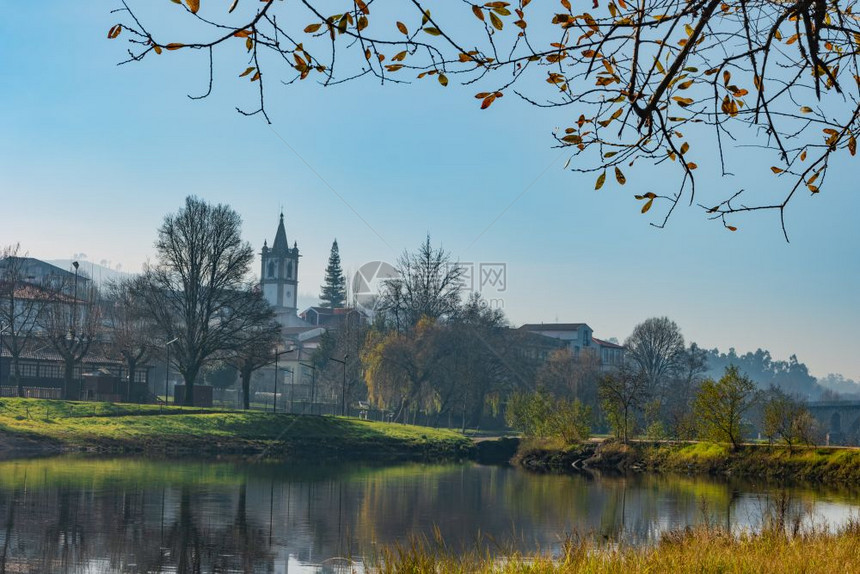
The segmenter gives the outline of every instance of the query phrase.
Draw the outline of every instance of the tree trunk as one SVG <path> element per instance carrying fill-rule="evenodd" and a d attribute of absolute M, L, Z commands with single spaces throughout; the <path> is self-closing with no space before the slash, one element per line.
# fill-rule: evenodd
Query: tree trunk
<path fill-rule="evenodd" d="M 62 395 L 64 400 L 69 400 L 70 394 L 70 387 L 73 379 L 75 362 L 66 358 L 64 361 L 64 384 L 63 391 Z"/>
<path fill-rule="evenodd" d="M 13 377 L 13 381 L 17 389 L 17 393 L 19 398 L 24 398 L 25 394 L 24 392 L 23 381 L 21 377 L 20 370 L 20 365 L 17 355 L 12 360 L 12 364 L 9 372 L 14 372 Z"/>
<path fill-rule="evenodd" d="M 128 372 L 127 374 L 128 378 L 126 398 L 126 402 L 131 403 L 131 391 L 133 383 L 135 378 L 136 372 L 136 361 L 128 359 L 130 360 L 127 360 Z"/>
<path fill-rule="evenodd" d="M 249 370 L 243 369 L 241 372 L 241 379 L 243 398 L 243 406 L 244 410 L 249 410 L 250 406 L 250 384 L 252 372 Z"/>
<path fill-rule="evenodd" d="M 185 384 L 185 391 L 183 403 L 186 406 L 194 406 L 194 382 L 196 378 L 197 370 L 191 371 L 190 370 L 183 373 Z"/>

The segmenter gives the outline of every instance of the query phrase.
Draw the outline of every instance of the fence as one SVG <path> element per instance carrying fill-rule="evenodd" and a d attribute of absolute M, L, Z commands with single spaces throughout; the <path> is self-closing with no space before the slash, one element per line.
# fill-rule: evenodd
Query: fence
<path fill-rule="evenodd" d="M 24 387 L 24 397 L 28 398 L 49 399 L 62 399 L 63 390 L 60 388 L 26 387 Z M 18 397 L 18 391 L 17 387 L 3 386 L 0 389 L 0 397 Z"/>

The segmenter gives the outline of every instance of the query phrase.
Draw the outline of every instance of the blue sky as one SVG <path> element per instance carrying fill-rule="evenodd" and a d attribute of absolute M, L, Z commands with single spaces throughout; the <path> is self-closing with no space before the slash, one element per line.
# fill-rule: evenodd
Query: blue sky
<path fill-rule="evenodd" d="M 664 231 L 653 228 L 632 195 L 675 183 L 675 171 L 655 169 L 631 170 L 624 188 L 612 182 L 594 192 L 594 178 L 562 170 L 567 156 L 552 147 L 551 130 L 567 121 L 564 110 L 537 110 L 510 95 L 480 112 L 471 87 L 440 87 L 435 81 L 396 87 L 363 80 L 325 89 L 309 82 L 287 88 L 271 81 L 267 97 L 274 125 L 236 114 L 235 105 L 253 107 L 257 94 L 234 76 L 245 67 L 229 60 L 217 62 L 213 97 L 196 103 L 185 96 L 206 90 L 206 61 L 201 53 L 170 52 L 136 65 L 117 67 L 125 45 L 105 39 L 115 2 L 28 4 L 1 0 L 0 5 L 0 197 L 3 205 L 0 244 L 19 242 L 33 256 L 52 260 L 85 252 L 92 261 L 106 260 L 133 272 L 152 256 L 155 232 L 165 214 L 177 210 L 188 193 L 231 205 L 243 216 L 245 237 L 257 248 L 273 238 L 279 210 L 284 206 L 288 237 L 302 249 L 300 291 L 308 297 L 318 293 L 331 241 L 337 236 L 347 271 L 373 260 L 393 261 L 404 248 L 414 248 L 427 233 L 462 261 L 507 264 L 507 291 L 496 294 L 513 323 L 565 321 L 589 322 L 598 337 L 625 339 L 635 324 L 651 316 L 667 315 L 678 323 L 688 341 L 743 352 L 764 346 L 780 359 L 796 353 L 817 376 L 836 371 L 860 380 L 860 274 L 857 220 L 860 198 L 850 180 L 857 168 L 840 156 L 820 197 L 799 196 L 786 215 L 792 243 L 785 243 L 775 216 L 766 213 L 732 220 L 741 229 L 734 234 L 706 220 L 698 208 L 680 207 Z M 770 164 L 753 158 L 734 164 L 735 178 L 720 179 L 702 150 L 700 192 L 704 198 L 738 187 L 767 191 Z"/>

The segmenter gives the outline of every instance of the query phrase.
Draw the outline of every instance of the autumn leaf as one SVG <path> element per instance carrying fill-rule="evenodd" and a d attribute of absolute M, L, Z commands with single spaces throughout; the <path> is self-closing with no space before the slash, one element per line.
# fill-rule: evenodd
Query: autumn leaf
<path fill-rule="evenodd" d="M 445 74 L 439 74 L 438 79 L 439 83 L 443 86 L 447 86 L 448 84 L 448 79 Z"/>
<path fill-rule="evenodd" d="M 493 27 L 500 31 L 503 29 L 503 23 L 499 17 L 494 13 L 490 11 L 490 17 L 491 23 Z"/>
<path fill-rule="evenodd" d="M 433 36 L 440 36 L 441 34 L 440 30 L 434 27 L 427 27 L 423 30 L 427 33 Z"/>
<path fill-rule="evenodd" d="M 397 21 L 396 26 L 401 33 L 408 36 L 408 30 L 404 23 Z"/>
<path fill-rule="evenodd" d="M 774 166 L 773 166 L 770 168 L 773 173 L 776 174 L 782 173 L 784 170 L 778 167 Z"/>
<path fill-rule="evenodd" d="M 200 5 L 200 0 L 185 0 L 186 3 L 190 11 L 194 14 L 198 12 Z"/>
<path fill-rule="evenodd" d="M 122 26 L 119 24 L 117 24 L 110 28 L 110 29 L 107 36 L 108 39 L 114 39 L 119 36 L 122 30 Z"/>
<path fill-rule="evenodd" d="M 857 147 L 857 145 L 855 137 L 853 135 L 849 137 L 848 146 L 849 151 L 852 156 L 856 155 Z"/>
<path fill-rule="evenodd" d="M 472 5 L 472 10 L 475 16 L 482 21 L 484 21 L 485 20 L 483 12 L 480 7 L 476 5 Z"/>
<path fill-rule="evenodd" d="M 726 225 L 726 229 L 727 229 L 734 232 L 735 231 L 737 231 L 737 227 L 729 225 Z"/>
<path fill-rule="evenodd" d="M 604 170 L 598 178 L 597 178 L 595 186 L 595 190 L 600 190 L 604 184 L 606 179 L 606 173 Z"/>
<path fill-rule="evenodd" d="M 616 179 L 620 185 L 624 185 L 626 182 L 626 178 L 620 169 L 616 166 L 615 169 L 615 175 Z"/>
<path fill-rule="evenodd" d="M 320 29 L 322 24 L 320 23 L 315 23 L 309 25 L 304 28 L 304 32 L 307 33 L 312 33 L 316 32 Z"/>
<path fill-rule="evenodd" d="M 497 97 L 493 94 L 490 94 L 490 95 L 484 98 L 481 105 L 481 109 L 485 109 L 489 107 Z"/>
<path fill-rule="evenodd" d="M 243 77 L 248 75 L 249 74 L 254 70 L 255 70 L 255 67 L 248 67 L 244 72 L 239 75 L 239 77 Z"/>
<path fill-rule="evenodd" d="M 641 213 L 643 214 L 647 212 L 651 207 L 653 203 L 653 198 L 650 198 L 643 206 L 641 209 Z"/>
<path fill-rule="evenodd" d="M 175 50 L 183 48 L 185 45 L 181 43 L 169 43 L 164 47 L 168 50 Z"/>

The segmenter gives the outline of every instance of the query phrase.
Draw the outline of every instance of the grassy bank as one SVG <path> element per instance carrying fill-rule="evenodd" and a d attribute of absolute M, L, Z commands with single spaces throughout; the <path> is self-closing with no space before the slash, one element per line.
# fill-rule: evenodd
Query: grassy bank
<path fill-rule="evenodd" d="M 282 456 L 387 460 L 456 458 L 470 455 L 473 447 L 470 440 L 453 431 L 327 416 L 309 416 L 169 407 L 162 409 L 158 406 L 26 399 L 0 399 L 0 451 L 7 457 L 41 451 L 84 450 L 102 452 L 142 452 L 183 454 L 264 453 L 268 456 Z"/>
<path fill-rule="evenodd" d="M 709 443 L 662 443 L 636 442 L 626 445 L 610 441 L 573 446 L 550 442 L 527 441 L 522 443 L 514 462 L 529 469 L 543 471 L 569 471 L 575 468 L 593 468 L 602 470 L 667 472 L 693 474 L 727 475 L 768 479 L 848 484 L 860 484 L 860 449 L 852 448 L 795 447 L 792 451 L 783 446 L 745 445 L 734 452 L 725 445 Z"/>
<path fill-rule="evenodd" d="M 569 574 L 646 572 L 651 574 L 720 573 L 761 573 L 774 574 L 856 572 L 860 567 L 860 524 L 854 523 L 835 533 L 821 531 L 803 535 L 787 536 L 781 532 L 766 532 L 762 534 L 733 536 L 719 529 L 700 528 L 666 535 L 655 547 L 644 548 L 612 547 L 587 540 L 568 539 L 558 556 L 513 554 L 501 560 L 493 554 L 484 552 L 454 553 L 439 541 L 415 541 L 411 545 L 384 550 L 378 572 L 382 574 L 435 574 L 440 572 L 471 574 Z"/>

